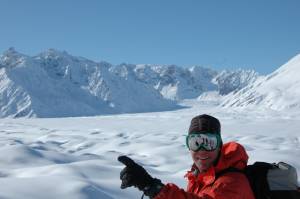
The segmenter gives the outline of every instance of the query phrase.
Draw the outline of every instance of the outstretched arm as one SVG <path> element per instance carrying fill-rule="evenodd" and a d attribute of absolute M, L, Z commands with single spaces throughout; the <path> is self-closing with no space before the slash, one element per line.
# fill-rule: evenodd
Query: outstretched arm
<path fill-rule="evenodd" d="M 246 179 L 243 180 L 241 179 L 246 177 L 242 175 L 244 174 L 236 173 L 222 176 L 216 181 L 209 191 L 205 191 L 198 193 L 194 193 L 188 192 L 171 183 L 164 185 L 160 180 L 149 175 L 147 171 L 141 166 L 134 162 L 133 160 L 126 156 L 121 156 L 117 159 L 126 166 L 120 173 L 121 184 L 121 188 L 124 189 L 132 186 L 136 187 L 146 195 L 153 199 L 229 199 L 254 198 L 250 197 L 245 197 L 245 195 L 253 194 L 246 184 Z"/>

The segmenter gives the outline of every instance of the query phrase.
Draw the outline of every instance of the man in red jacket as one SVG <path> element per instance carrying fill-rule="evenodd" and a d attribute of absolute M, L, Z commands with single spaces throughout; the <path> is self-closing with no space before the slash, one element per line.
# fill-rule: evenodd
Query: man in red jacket
<path fill-rule="evenodd" d="M 237 143 L 231 142 L 223 144 L 220 133 L 221 127 L 219 120 L 209 115 L 199 115 L 191 120 L 189 131 L 186 139 L 186 143 L 194 163 L 191 169 L 186 175 L 188 182 L 188 186 L 186 191 L 171 183 L 163 184 L 159 179 L 153 178 L 147 173 L 145 169 L 126 156 L 121 156 L 117 159 L 127 166 L 120 172 L 120 178 L 122 182 L 121 187 L 123 189 L 132 186 L 136 187 L 146 195 L 153 199 L 254 199 L 254 195 L 252 191 L 246 176 L 240 172 L 228 172 L 230 168 L 242 170 L 247 166 L 248 157 L 244 147 Z"/>

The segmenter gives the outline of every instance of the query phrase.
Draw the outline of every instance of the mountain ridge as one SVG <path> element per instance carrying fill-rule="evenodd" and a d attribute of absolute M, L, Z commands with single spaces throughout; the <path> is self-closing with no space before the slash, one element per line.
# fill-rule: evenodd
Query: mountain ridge
<path fill-rule="evenodd" d="M 212 69 L 199 66 L 194 66 L 189 68 L 185 68 L 174 65 L 165 65 L 127 64 L 113 65 L 107 62 L 97 62 L 81 57 L 71 55 L 64 51 L 59 51 L 54 49 L 50 49 L 35 56 L 28 56 L 17 52 L 14 48 L 10 48 L 0 56 L 0 97 L 1 101 L 0 106 L 0 117 L 59 117 L 88 116 L 121 113 L 147 112 L 173 110 L 181 107 L 176 102 L 185 99 L 189 99 L 196 98 L 203 93 L 220 89 L 220 81 L 212 81 L 220 73 Z M 241 70 L 237 75 L 224 75 L 231 72 L 223 72 L 224 79 L 237 79 L 237 81 L 228 81 L 231 86 L 227 86 L 225 91 L 222 92 L 224 95 L 246 85 L 249 79 L 243 77 L 244 74 L 251 79 L 258 78 L 254 75 L 250 76 L 249 74 L 257 74 Z M 239 82 L 240 85 L 235 85 L 231 82 Z"/>

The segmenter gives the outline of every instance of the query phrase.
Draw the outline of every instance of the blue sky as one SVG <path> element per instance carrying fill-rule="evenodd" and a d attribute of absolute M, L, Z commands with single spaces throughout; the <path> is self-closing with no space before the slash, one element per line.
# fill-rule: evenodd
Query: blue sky
<path fill-rule="evenodd" d="M 0 0 L 0 53 L 12 46 L 24 54 L 35 55 L 49 48 L 53 48 L 66 51 L 73 55 L 82 56 L 97 61 L 103 60 L 115 64 L 124 63 L 174 64 L 184 66 L 201 65 L 214 68 L 219 70 L 239 68 L 254 69 L 262 74 L 267 74 L 273 71 L 294 56 L 300 53 L 300 1 L 295 0 L 178 0 L 50 0 Z"/>

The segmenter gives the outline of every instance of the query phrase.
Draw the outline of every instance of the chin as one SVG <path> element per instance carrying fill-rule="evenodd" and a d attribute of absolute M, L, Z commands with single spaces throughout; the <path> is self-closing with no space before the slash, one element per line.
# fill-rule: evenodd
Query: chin
<path fill-rule="evenodd" d="M 204 166 L 201 166 L 195 163 L 197 167 L 200 172 L 204 172 L 208 170 L 208 167 Z"/>

